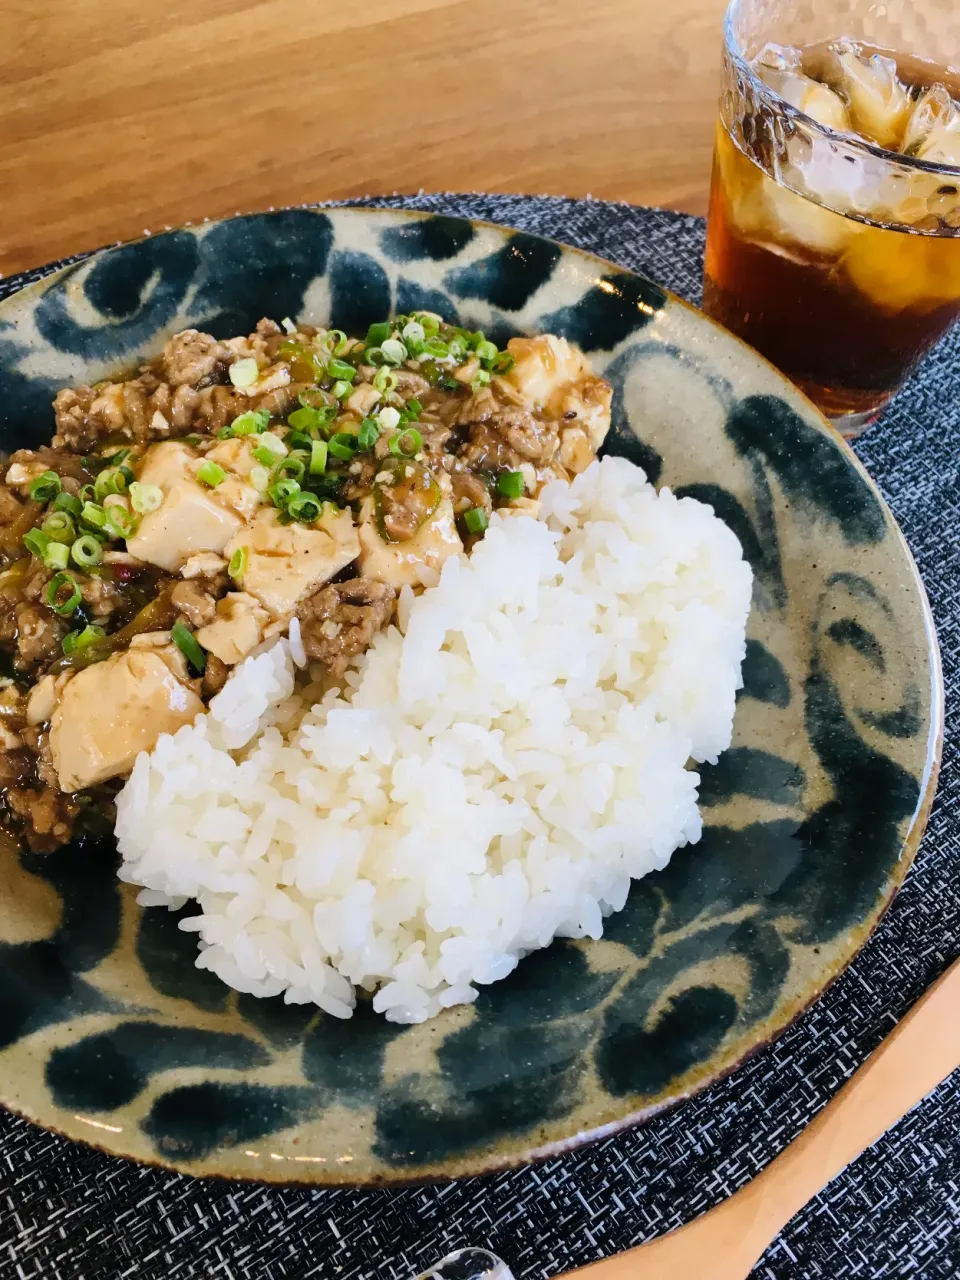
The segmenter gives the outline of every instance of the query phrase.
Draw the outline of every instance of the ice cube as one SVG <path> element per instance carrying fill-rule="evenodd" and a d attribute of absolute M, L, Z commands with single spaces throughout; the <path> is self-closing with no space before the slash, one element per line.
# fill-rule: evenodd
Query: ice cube
<path fill-rule="evenodd" d="M 902 152 L 908 156 L 916 156 L 920 153 L 935 132 L 945 126 L 949 127 L 952 120 L 958 115 L 957 107 L 944 85 L 936 84 L 923 92 L 917 101 L 907 122 L 902 143 Z"/>
<path fill-rule="evenodd" d="M 765 202 L 769 221 L 768 234 L 779 243 L 788 247 L 799 248 L 818 257 L 835 257 L 840 255 L 860 229 L 861 224 L 823 207 L 815 202 L 767 178 L 764 183 Z"/>
<path fill-rule="evenodd" d="M 960 246 L 952 239 L 901 233 L 878 228 L 863 227 L 863 234 L 853 239 L 840 265 L 850 282 L 886 313 L 895 314 L 907 309 L 932 310 L 960 297 Z"/>
<path fill-rule="evenodd" d="M 955 104 L 950 117 L 934 127 L 916 153 L 918 158 L 933 163 L 960 167 L 960 111 Z"/>
<path fill-rule="evenodd" d="M 832 50 L 833 58 L 827 64 L 826 77 L 831 86 L 847 104 L 853 128 L 866 138 L 887 149 L 897 150 L 902 140 L 905 127 L 912 108 L 912 102 L 909 93 L 898 77 L 895 60 L 877 54 L 866 57 L 860 47 L 849 42 L 838 42 Z"/>
<path fill-rule="evenodd" d="M 785 101 L 811 117 L 819 123 L 840 131 L 849 131 L 851 126 L 847 109 L 841 98 L 828 87 L 795 70 L 778 68 L 758 63 L 755 68 L 761 79 Z"/>
<path fill-rule="evenodd" d="M 761 69 L 770 69 L 780 71 L 799 71 L 802 61 L 802 57 L 800 51 L 794 47 L 790 47 L 768 42 L 756 57 L 753 64 L 756 70 L 762 74 Z"/>

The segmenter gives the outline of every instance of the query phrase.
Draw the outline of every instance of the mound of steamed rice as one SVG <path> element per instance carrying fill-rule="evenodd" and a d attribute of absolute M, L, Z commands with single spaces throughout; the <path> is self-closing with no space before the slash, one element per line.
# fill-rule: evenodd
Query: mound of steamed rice
<path fill-rule="evenodd" d="M 394 1021 L 415 1023 L 477 995 L 477 986 L 506 977 L 524 954 L 561 936 L 601 936 L 604 916 L 623 907 L 632 880 L 666 864 L 674 848 L 699 839 L 698 777 L 688 760 L 713 761 L 729 744 L 751 592 L 751 574 L 735 535 L 702 503 L 651 488 L 639 468 L 608 458 L 568 484 L 553 483 L 543 492 L 542 519 L 497 516 L 469 559 L 447 560 L 438 586 L 400 599 L 400 625 L 381 634 L 339 691 L 308 685 L 298 634 L 242 664 L 205 714 L 140 758 L 117 803 L 122 878 L 145 887 L 140 902 L 175 906 L 196 898 L 202 911 L 179 925 L 199 935 L 198 963 L 241 991 L 316 1004 L 332 1015 L 350 1017 L 359 987 L 376 992 L 373 1006 Z"/>

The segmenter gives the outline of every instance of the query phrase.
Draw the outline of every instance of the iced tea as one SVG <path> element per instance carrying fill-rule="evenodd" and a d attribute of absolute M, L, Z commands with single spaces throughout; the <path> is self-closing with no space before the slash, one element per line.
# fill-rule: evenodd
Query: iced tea
<path fill-rule="evenodd" d="M 768 44 L 750 63 L 759 84 L 726 83 L 718 130 L 709 215 L 704 287 L 704 309 L 780 366 L 849 435 L 862 428 L 892 395 L 909 369 L 960 313 L 960 77 L 923 61 L 840 40 L 796 50 Z M 775 120 L 770 100 L 788 104 Z"/>

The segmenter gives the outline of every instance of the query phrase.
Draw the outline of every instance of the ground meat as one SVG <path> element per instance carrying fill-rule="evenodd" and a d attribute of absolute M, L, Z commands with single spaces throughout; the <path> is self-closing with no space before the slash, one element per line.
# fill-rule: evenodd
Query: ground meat
<path fill-rule="evenodd" d="M 67 449 L 44 446 L 34 450 L 24 449 L 16 451 L 11 455 L 8 466 L 8 472 L 18 467 L 22 467 L 38 474 L 47 470 L 51 470 L 59 474 L 62 479 L 66 477 L 82 482 L 89 478 L 84 475 L 82 458 Z"/>
<path fill-rule="evenodd" d="M 517 467 L 523 462 L 546 463 L 556 454 L 559 442 L 559 429 L 556 423 L 538 419 L 529 410 L 510 404 L 502 404 L 490 388 L 485 388 L 472 395 L 459 411 L 456 421 L 457 435 L 463 442 L 455 452 L 470 466 L 486 467 L 488 460 L 505 459 L 496 465 Z M 499 437 L 507 449 L 498 444 L 495 437 Z"/>
<path fill-rule="evenodd" d="M 4 800 L 11 813 L 19 820 L 27 843 L 32 851 L 41 853 L 50 852 L 69 840 L 74 821 L 81 807 L 75 798 L 60 791 L 58 786 L 48 785 L 38 780 L 33 786 L 10 786 L 4 790 Z"/>
<path fill-rule="evenodd" d="M 378 631 L 388 624 L 393 614 L 396 593 L 390 585 L 361 577 L 329 585 L 302 603 L 298 611 L 304 648 L 309 659 L 323 663 L 336 676 L 342 675 L 351 658 L 365 651 Z"/>
<path fill-rule="evenodd" d="M 208 625 L 216 619 L 217 594 L 204 589 L 202 580 L 187 580 L 179 583 L 172 591 L 171 600 L 176 609 L 185 617 L 189 625 L 195 629 Z"/>
<path fill-rule="evenodd" d="M 465 469 L 460 460 L 448 455 L 445 465 L 451 480 L 454 509 L 458 514 L 471 508 L 483 508 L 489 512 L 494 508 L 488 487 L 478 475 Z"/>
<path fill-rule="evenodd" d="M 187 385 L 198 387 L 227 381 L 229 351 L 210 335 L 193 329 L 188 329 L 174 335 L 166 344 L 159 362 L 163 374 L 173 386 Z"/>
<path fill-rule="evenodd" d="M 17 641 L 19 656 L 18 665 L 24 667 L 51 660 L 60 656 L 63 632 L 55 615 L 49 609 L 28 605 L 18 605 L 16 611 Z"/>
<path fill-rule="evenodd" d="M 75 579 L 82 594 L 86 612 L 97 625 L 104 625 L 115 612 L 126 605 L 124 584 L 112 577 L 99 574 L 75 575 Z"/>
<path fill-rule="evenodd" d="M 202 695 L 205 700 L 210 699 L 220 691 L 226 683 L 229 673 L 229 668 L 215 654 L 207 653 L 202 683 Z"/>

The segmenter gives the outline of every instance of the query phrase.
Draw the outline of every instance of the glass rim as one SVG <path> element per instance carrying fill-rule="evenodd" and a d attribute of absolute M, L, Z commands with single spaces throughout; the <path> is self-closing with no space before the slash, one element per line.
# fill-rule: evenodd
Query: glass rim
<path fill-rule="evenodd" d="M 734 31 L 734 21 L 744 0 L 730 0 L 723 23 L 725 49 L 738 70 L 750 83 L 752 90 L 771 105 L 775 105 L 787 118 L 801 123 L 804 129 L 822 138 L 829 143 L 839 142 L 854 151 L 922 173 L 948 177 L 960 184 L 960 166 L 928 161 L 884 148 L 863 138 L 859 134 L 844 132 L 823 124 L 805 112 L 789 103 L 758 75 L 740 47 Z"/>

